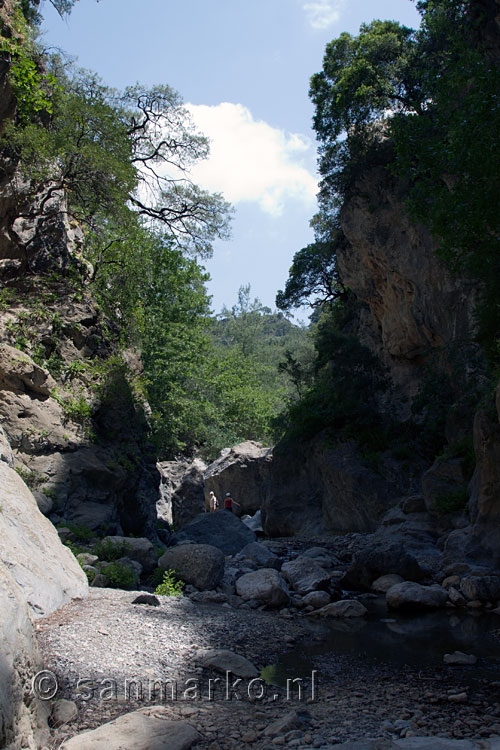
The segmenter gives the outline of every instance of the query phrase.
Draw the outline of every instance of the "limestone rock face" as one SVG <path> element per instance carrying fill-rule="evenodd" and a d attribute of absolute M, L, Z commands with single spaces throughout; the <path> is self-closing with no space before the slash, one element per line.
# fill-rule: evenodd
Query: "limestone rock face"
<path fill-rule="evenodd" d="M 35 617 L 45 616 L 65 604 L 73 598 L 86 596 L 88 590 L 86 577 L 70 550 L 61 544 L 56 529 L 40 512 L 32 494 L 18 475 L 4 463 L 0 462 L 0 537 L 2 541 L 0 548 L 0 563 L 9 573 L 15 581 Z"/>
<path fill-rule="evenodd" d="M 167 549 L 158 562 L 158 566 L 165 571 L 171 569 L 177 571 L 181 579 L 201 590 L 213 590 L 218 586 L 224 574 L 224 555 L 218 548 L 207 544 L 183 544 Z"/>
<path fill-rule="evenodd" d="M 224 450 L 221 455 L 216 461 L 209 465 L 205 472 L 205 495 L 207 499 L 210 491 L 214 492 L 220 503 L 228 491 L 241 507 L 236 509 L 238 516 L 246 514 L 252 515 L 260 509 L 267 495 L 270 478 L 270 469 L 272 458 L 272 449 L 263 447 L 260 443 L 252 441 L 246 441 L 229 449 Z"/>
<path fill-rule="evenodd" d="M 204 473 L 207 467 L 201 459 L 197 458 L 191 461 L 183 460 L 162 462 L 157 465 L 161 475 L 161 483 L 160 488 L 161 498 L 157 504 L 158 517 L 173 525 L 176 529 L 180 529 L 197 515 L 208 509 L 205 502 L 204 483 Z"/>
<path fill-rule="evenodd" d="M 48 615 L 74 598 L 86 596 L 88 591 L 87 578 L 69 549 L 63 546 L 54 527 L 40 512 L 34 497 L 19 476 L 4 462 L 0 462 L 0 640 L 2 645 L 0 657 L 0 743 L 16 750 L 21 747 L 28 747 L 32 750 L 45 744 L 44 721 L 47 717 L 48 704 L 41 704 L 26 691 L 26 686 L 42 667 L 33 628 L 33 618 Z"/>
<path fill-rule="evenodd" d="M 471 483 L 471 493 L 469 506 L 471 516 L 474 522 L 471 544 L 480 550 L 498 564 L 500 560 L 500 424 L 493 421 L 480 411 L 475 417 L 473 430 L 476 459 L 476 471 Z M 497 409 L 500 404 L 497 390 Z"/>
<path fill-rule="evenodd" d="M 407 195 L 407 186 L 403 181 L 391 176 L 384 162 L 366 171 L 358 182 L 353 196 L 347 200 L 340 213 L 340 223 L 349 243 L 338 251 L 337 261 L 341 279 L 369 309 L 369 314 L 360 322 L 359 337 L 389 368 L 393 382 L 399 388 L 401 397 L 413 397 L 421 376 L 421 365 L 430 352 L 456 341 L 471 340 L 471 326 L 474 297 L 468 284 L 452 276 L 445 265 L 436 256 L 436 243 L 425 226 L 411 223 L 404 205 Z M 391 146 L 381 144 L 381 160 L 389 163 L 392 157 Z"/>
<path fill-rule="evenodd" d="M 129 402 L 119 417 L 116 412 L 119 405 L 109 406 L 104 404 L 96 408 L 95 425 L 106 434 L 107 444 L 94 444 L 88 439 L 81 424 L 68 418 L 65 399 L 58 396 L 55 381 L 45 369 L 37 365 L 29 355 L 7 344 L 0 344 L 0 418 L 5 436 L 16 453 L 16 463 L 29 485 L 53 498 L 58 516 L 77 525 L 85 526 L 93 530 L 100 528 L 112 533 L 156 537 L 156 518 L 155 507 L 158 494 L 159 476 L 151 459 L 137 444 L 145 427 Z M 75 316 L 91 315 L 84 307 Z M 123 450 L 134 454 L 136 462 L 130 460 Z"/>

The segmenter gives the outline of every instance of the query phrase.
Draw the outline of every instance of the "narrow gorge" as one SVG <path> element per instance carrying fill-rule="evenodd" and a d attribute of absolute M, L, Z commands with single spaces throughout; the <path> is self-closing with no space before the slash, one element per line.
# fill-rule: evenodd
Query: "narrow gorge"
<path fill-rule="evenodd" d="M 275 311 L 250 298 L 250 287 L 240 287 L 238 306 L 212 314 L 202 261 L 227 234 L 231 209 L 220 194 L 204 191 L 183 174 L 209 151 L 208 141 L 193 128 L 179 95 L 167 86 L 116 91 L 34 41 L 40 21 L 38 1 L 0 0 L 0 748 L 40 750 L 230 750 L 236 747 L 367 750 L 500 750 L 500 440 L 498 151 L 494 147 L 500 122 L 500 0 L 428 0 L 418 3 L 422 26 L 416 32 L 394 21 L 374 21 L 327 44 L 322 71 L 311 78 L 321 181 L 314 242 L 296 253 Z M 294 325 L 288 312 L 309 303 L 309 326 Z M 74 2 L 50 2 L 66 18 Z M 181 178 L 163 170 L 173 163 Z"/>

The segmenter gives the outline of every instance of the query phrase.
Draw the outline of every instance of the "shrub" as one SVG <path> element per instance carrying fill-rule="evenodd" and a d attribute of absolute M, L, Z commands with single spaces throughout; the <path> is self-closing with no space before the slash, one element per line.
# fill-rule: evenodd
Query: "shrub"
<path fill-rule="evenodd" d="M 154 594 L 168 596 L 183 596 L 184 583 L 177 578 L 176 571 L 172 570 L 168 570 L 164 572 L 162 583 L 157 586 Z"/>
<path fill-rule="evenodd" d="M 110 587 L 115 588 L 128 589 L 133 588 L 136 583 L 136 576 L 135 572 L 132 568 L 125 564 L 117 562 L 112 562 L 104 569 L 104 575 L 108 578 Z"/>
<path fill-rule="evenodd" d="M 441 513 L 450 513 L 462 511 L 466 509 L 468 500 L 468 492 L 466 487 L 462 487 L 448 492 L 438 496 L 436 499 L 435 508 Z"/>
<path fill-rule="evenodd" d="M 105 561 L 112 562 L 126 556 L 130 548 L 127 542 L 118 543 L 107 540 L 103 540 L 94 545 L 93 552 L 100 560 Z"/>

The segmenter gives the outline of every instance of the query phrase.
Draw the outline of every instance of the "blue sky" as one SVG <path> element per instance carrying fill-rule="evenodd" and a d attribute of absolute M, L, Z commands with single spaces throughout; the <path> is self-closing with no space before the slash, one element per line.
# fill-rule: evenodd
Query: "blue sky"
<path fill-rule="evenodd" d="M 213 258 L 205 264 L 213 279 L 209 284 L 215 310 L 235 304 L 239 285 L 251 283 L 252 294 L 273 308 L 276 291 L 284 286 L 294 253 L 313 240 L 309 222 L 316 209 L 316 146 L 311 124 L 313 109 L 308 97 L 309 77 L 321 69 L 325 44 L 344 30 L 356 34 L 361 23 L 377 18 L 394 19 L 416 28 L 420 18 L 412 0 L 141 0 L 79 0 L 68 20 L 63 22 L 47 1 L 44 5 L 44 45 L 59 47 L 78 59 L 79 66 L 97 71 L 107 84 L 120 88 L 138 82 L 149 85 L 165 82 L 180 92 L 199 128 L 212 140 L 211 158 L 196 169 L 193 177 L 205 188 L 223 193 L 236 208 L 231 241 L 215 243 Z"/>

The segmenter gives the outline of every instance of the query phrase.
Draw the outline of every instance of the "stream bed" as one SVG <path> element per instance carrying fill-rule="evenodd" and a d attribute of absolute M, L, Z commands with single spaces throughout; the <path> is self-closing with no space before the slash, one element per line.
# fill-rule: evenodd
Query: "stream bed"
<path fill-rule="evenodd" d="M 365 603 L 369 610 L 368 617 L 349 620 L 320 620 L 308 619 L 307 626 L 310 633 L 310 641 L 302 642 L 281 655 L 276 664 L 266 669 L 266 678 L 279 686 L 286 686 L 287 679 L 310 677 L 312 668 L 320 671 L 336 661 L 340 664 L 345 656 L 355 660 L 366 668 L 391 667 L 397 672 L 406 667 L 413 669 L 441 669 L 454 671 L 458 668 L 444 665 L 443 658 L 445 654 L 459 651 L 479 657 L 477 664 L 470 667 L 459 667 L 462 681 L 473 680 L 480 678 L 496 681 L 500 680 L 500 616 L 492 614 L 473 614 L 456 610 L 449 612 L 440 611 L 423 614 L 399 614 L 387 612 L 384 601 L 374 600 Z"/>

